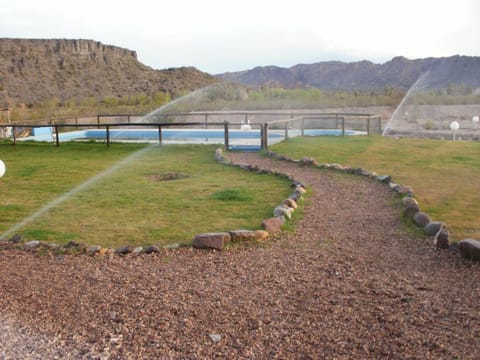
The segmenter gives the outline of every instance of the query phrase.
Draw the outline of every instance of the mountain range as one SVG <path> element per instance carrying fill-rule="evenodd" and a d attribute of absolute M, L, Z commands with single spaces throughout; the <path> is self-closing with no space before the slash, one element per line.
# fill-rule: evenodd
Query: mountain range
<path fill-rule="evenodd" d="M 376 64 L 369 61 L 350 62 L 332 61 L 309 64 L 300 64 L 287 68 L 272 66 L 256 67 L 247 71 L 231 72 L 217 75 L 220 79 L 255 87 L 269 85 L 287 88 L 306 87 L 313 87 L 328 90 L 380 90 L 388 87 L 408 89 L 422 76 L 422 87 L 427 88 L 445 88 L 452 85 L 468 87 L 474 89 L 480 88 L 480 57 L 458 56 L 418 59 L 412 60 L 400 56 L 382 64 Z"/>
<path fill-rule="evenodd" d="M 139 62 L 135 51 L 101 43 L 93 40 L 41 39 L 18 39 L 0 38 L 0 107 L 23 103 L 28 106 L 56 99 L 61 103 L 74 98 L 79 99 L 91 97 L 101 99 L 108 96 L 121 97 L 142 94 L 151 95 L 157 92 L 168 92 L 173 98 L 216 82 L 227 81 L 241 84 L 252 87 L 275 86 L 286 88 L 307 88 L 312 87 L 327 90 L 383 90 L 387 87 L 403 89 L 409 89 L 421 76 L 423 88 L 445 88 L 452 85 L 464 87 L 470 90 L 480 92 L 480 57 L 458 56 L 409 60 L 404 57 L 396 57 L 383 64 L 376 64 L 369 61 L 350 62 L 332 61 L 309 64 L 300 64 L 287 68 L 272 66 L 255 67 L 249 70 L 213 75 L 200 71 L 193 67 L 185 67 L 156 70 Z"/>

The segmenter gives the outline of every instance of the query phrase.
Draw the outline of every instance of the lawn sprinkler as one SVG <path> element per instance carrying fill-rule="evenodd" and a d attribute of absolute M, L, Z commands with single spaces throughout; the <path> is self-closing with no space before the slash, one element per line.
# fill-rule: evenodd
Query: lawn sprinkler
<path fill-rule="evenodd" d="M 456 137 L 456 132 L 459 128 L 460 126 L 458 122 L 456 121 L 452 121 L 450 124 L 450 128 L 453 132 L 453 141 L 455 141 Z"/>
<path fill-rule="evenodd" d="M 474 123 L 474 128 L 476 129 L 478 125 L 479 120 L 479 116 L 473 116 L 472 119 L 473 125 Z"/>
<path fill-rule="evenodd" d="M 0 178 L 3 177 L 6 171 L 6 167 L 5 164 L 1 159 L 0 162 Z"/>

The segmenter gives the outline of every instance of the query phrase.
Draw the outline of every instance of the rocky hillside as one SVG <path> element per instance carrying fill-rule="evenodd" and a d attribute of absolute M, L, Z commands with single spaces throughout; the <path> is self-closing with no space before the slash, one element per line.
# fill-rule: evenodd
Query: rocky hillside
<path fill-rule="evenodd" d="M 5 39 L 0 39 L 0 106 L 19 103 L 36 104 L 57 97 L 60 102 L 74 98 L 94 97 L 98 99 L 108 96 L 115 96 L 119 97 L 141 93 L 150 94 L 161 91 L 169 92 L 173 97 L 207 85 L 219 80 L 192 67 L 175 68 L 164 70 L 155 70 L 138 62 L 135 51 L 107 45 L 92 40 L 38 39 Z"/>
<path fill-rule="evenodd" d="M 315 87 L 328 90 L 378 90 L 383 89 L 387 86 L 406 89 L 412 86 L 421 75 L 427 73 L 423 78 L 423 86 L 427 88 L 445 88 L 452 85 L 462 85 L 473 89 L 480 88 L 480 57 L 453 56 L 444 58 L 430 58 L 411 60 L 401 57 L 397 57 L 383 64 L 376 64 L 366 61 L 348 63 L 339 61 L 323 62 L 312 64 L 301 64 L 288 68 L 284 68 L 273 66 L 259 67 L 249 70 L 218 75 L 222 79 L 253 86 L 258 86 L 272 84 L 287 88 L 300 87 Z"/>

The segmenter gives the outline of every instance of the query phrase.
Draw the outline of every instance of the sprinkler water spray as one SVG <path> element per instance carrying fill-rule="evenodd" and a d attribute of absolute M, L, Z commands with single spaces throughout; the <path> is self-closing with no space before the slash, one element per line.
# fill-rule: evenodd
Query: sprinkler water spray
<path fill-rule="evenodd" d="M 1 159 L 0 162 L 0 178 L 3 177 L 6 171 L 6 167 L 5 164 Z"/>

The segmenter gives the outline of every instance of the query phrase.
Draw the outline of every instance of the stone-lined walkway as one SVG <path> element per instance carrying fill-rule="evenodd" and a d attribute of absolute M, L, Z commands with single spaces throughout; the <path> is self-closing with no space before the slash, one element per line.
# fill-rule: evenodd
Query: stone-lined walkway
<path fill-rule="evenodd" d="M 246 153 L 231 153 L 232 161 L 253 164 L 292 175 L 311 189 L 296 233 L 283 233 L 266 247 L 241 247 L 219 252 L 189 249 L 168 250 L 160 254 L 109 258 L 37 256 L 14 250 L 0 252 L 0 313 L 12 335 L 0 337 L 0 358 L 146 358 L 207 358 L 272 359 L 364 358 L 475 359 L 480 353 L 480 319 L 478 310 L 480 295 L 480 266 L 449 252 L 433 251 L 430 240 L 416 238 L 405 231 L 400 217 L 401 211 L 388 187 L 366 178 L 307 168 Z"/>

